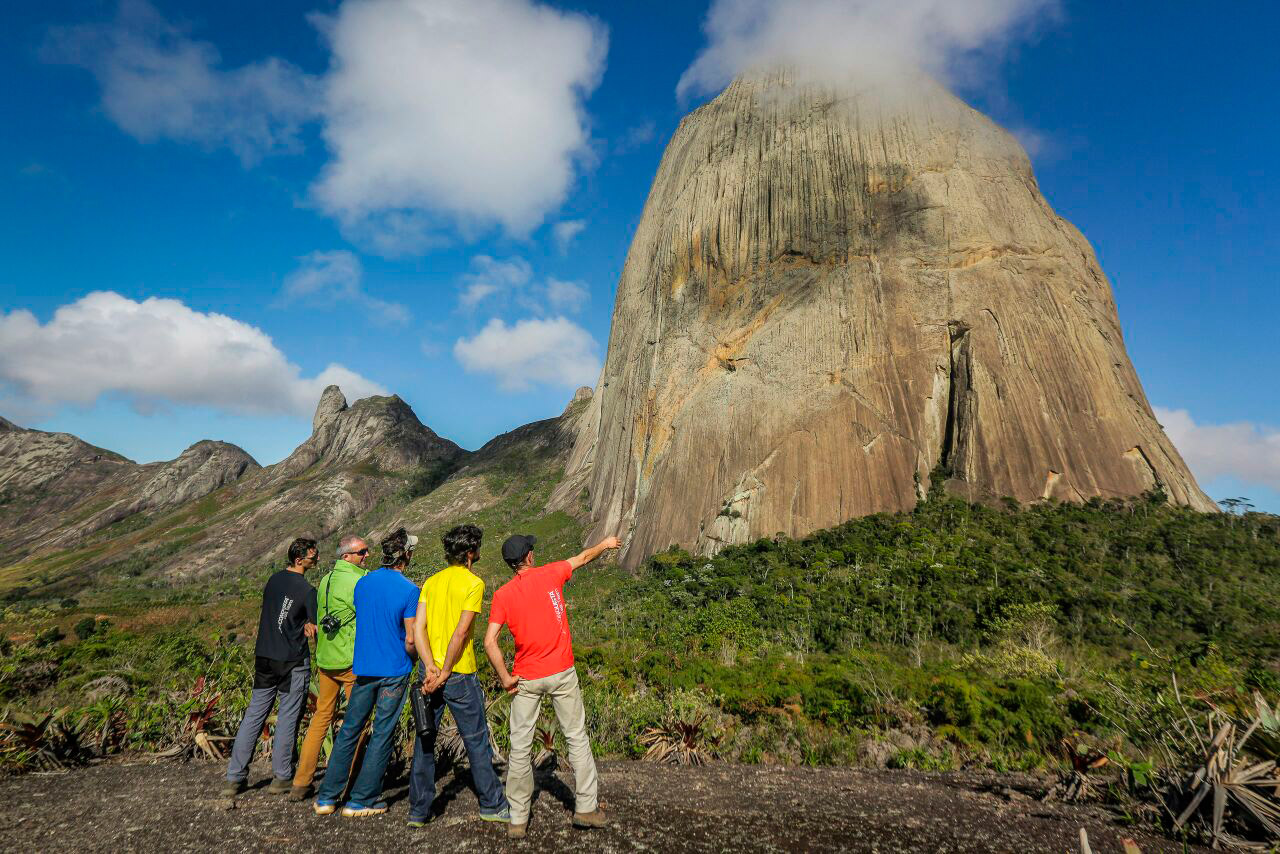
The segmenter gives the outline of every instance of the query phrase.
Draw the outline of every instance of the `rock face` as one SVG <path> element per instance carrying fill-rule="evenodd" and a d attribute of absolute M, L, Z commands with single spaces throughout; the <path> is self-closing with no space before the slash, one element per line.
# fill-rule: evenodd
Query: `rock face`
<path fill-rule="evenodd" d="M 70 543 L 134 514 L 173 508 L 204 497 L 218 489 L 260 469 L 260 465 L 246 452 L 237 446 L 220 441 L 202 440 L 188 448 L 173 461 L 139 467 L 150 477 L 133 478 L 142 482 L 123 485 L 125 496 L 81 523 L 71 526 L 54 541 L 59 544 Z"/>
<path fill-rule="evenodd" d="M 0 490 L 13 492 L 38 489 L 58 479 L 72 479 L 83 488 L 135 464 L 120 455 L 89 444 L 68 433 L 52 433 L 20 427 L 0 417 Z"/>
<path fill-rule="evenodd" d="M 260 467 L 249 454 L 237 446 L 219 441 L 203 440 L 188 448 L 176 459 L 163 465 L 141 489 L 139 509 L 156 509 L 175 506 L 200 498 Z"/>
<path fill-rule="evenodd" d="M 1067 500 L 1133 495 L 1158 485 L 1177 503 L 1214 510 L 1155 419 L 1126 353 L 1110 287 L 1088 243 L 1040 194 L 1026 154 L 1009 134 L 930 81 L 893 97 L 799 85 L 783 73 L 738 80 L 713 101 L 686 117 L 666 150 L 621 275 L 605 368 L 553 505 L 580 484 L 590 489 L 592 538 L 619 531 L 627 538 L 626 566 L 674 543 L 710 554 L 725 545 L 781 532 L 797 536 L 870 512 L 908 509 L 924 494 L 935 469 L 946 473 L 948 488 L 972 499 Z"/>

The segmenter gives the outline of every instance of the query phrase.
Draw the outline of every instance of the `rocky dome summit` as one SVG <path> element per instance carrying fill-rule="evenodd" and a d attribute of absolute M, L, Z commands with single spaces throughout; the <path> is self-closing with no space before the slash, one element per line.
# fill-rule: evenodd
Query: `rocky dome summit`
<path fill-rule="evenodd" d="M 801 535 L 863 514 L 912 508 L 939 475 L 950 490 L 973 500 L 1081 500 L 1135 495 L 1158 487 L 1175 503 L 1214 510 L 1157 422 L 1126 352 L 1111 289 L 1087 240 L 1042 197 L 1026 154 L 1010 134 L 930 80 L 891 94 L 800 84 L 783 72 L 739 78 L 719 96 L 685 118 L 665 151 L 619 281 L 606 365 L 577 440 L 566 481 L 590 489 L 590 539 L 623 531 L 629 567 L 673 542 L 705 553 L 763 536 Z"/>

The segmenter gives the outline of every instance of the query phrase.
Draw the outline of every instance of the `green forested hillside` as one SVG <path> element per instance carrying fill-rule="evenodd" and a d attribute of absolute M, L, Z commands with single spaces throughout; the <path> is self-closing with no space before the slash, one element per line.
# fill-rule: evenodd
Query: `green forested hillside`
<path fill-rule="evenodd" d="M 801 540 L 762 540 L 705 558 L 674 550 L 657 555 L 634 577 L 607 565 L 587 568 L 569 585 L 569 607 L 598 751 L 636 757 L 655 743 L 681 743 L 705 756 L 767 762 L 867 763 L 939 768 L 960 766 L 1032 767 L 1064 761 L 1063 739 L 1092 741 L 1138 760 L 1160 758 L 1152 723 L 1168 712 L 1172 674 L 1177 673 L 1186 703 L 1243 709 L 1254 691 L 1280 699 L 1280 516 L 1199 513 L 1170 506 L 1158 494 L 1127 501 L 992 508 L 965 504 L 938 492 L 910 513 L 872 515 Z M 230 731 L 247 697 L 257 578 L 232 588 L 178 591 L 167 606 L 86 616 L 84 607 L 12 606 L 4 614 L 0 701 L 14 718 L 63 707 L 60 719 L 98 734 L 109 724 L 108 748 L 157 748 L 185 739 L 189 713 L 221 694 L 210 715 L 209 731 Z M 482 520 L 507 532 L 530 523 L 515 505 Z M 483 568 L 490 596 L 505 572 L 491 550 Z M 108 675 L 125 685 L 92 701 L 85 689 Z M 419 580 L 434 567 L 428 551 L 411 573 Z M 492 708 L 501 743 L 505 702 Z"/>

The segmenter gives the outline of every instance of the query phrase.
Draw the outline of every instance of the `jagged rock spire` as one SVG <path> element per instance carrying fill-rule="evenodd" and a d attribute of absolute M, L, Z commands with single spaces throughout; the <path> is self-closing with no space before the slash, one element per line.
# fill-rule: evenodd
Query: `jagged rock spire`
<path fill-rule="evenodd" d="M 322 427 L 336 418 L 338 414 L 346 410 L 348 406 L 346 399 L 339 386 L 335 385 L 329 385 L 323 391 L 313 418 L 313 432 L 318 432 Z"/>

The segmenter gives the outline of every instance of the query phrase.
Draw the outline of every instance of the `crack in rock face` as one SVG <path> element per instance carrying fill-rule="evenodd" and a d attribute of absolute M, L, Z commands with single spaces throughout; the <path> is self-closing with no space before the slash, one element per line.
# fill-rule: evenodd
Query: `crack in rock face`
<path fill-rule="evenodd" d="M 1207 511 L 1214 509 L 1157 423 L 1126 353 L 1111 289 L 1083 235 L 1055 214 L 1039 191 L 1027 157 L 1012 136 L 931 81 L 916 81 L 910 93 L 824 89 L 775 73 L 745 77 L 682 121 L 662 160 L 620 278 L 606 363 L 580 428 L 565 481 L 590 495 L 589 538 L 618 533 L 629 539 L 623 563 L 630 567 L 673 543 L 705 552 L 779 532 L 796 537 L 867 513 L 910 509 L 934 470 L 943 470 L 948 490 L 973 500 L 1134 496 L 1158 483 L 1173 501 Z M 749 501 L 729 501 L 748 475 L 757 486 Z"/>

